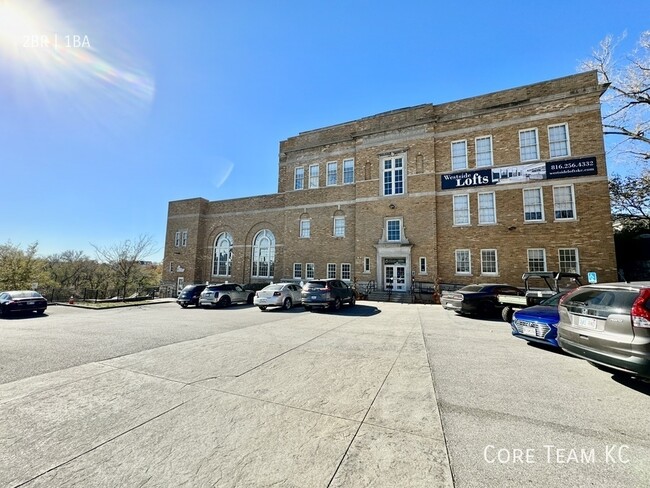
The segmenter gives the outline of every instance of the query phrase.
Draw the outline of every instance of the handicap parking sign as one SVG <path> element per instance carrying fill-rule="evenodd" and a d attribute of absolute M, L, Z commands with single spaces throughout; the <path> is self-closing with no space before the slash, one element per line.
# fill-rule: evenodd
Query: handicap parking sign
<path fill-rule="evenodd" d="M 598 283 L 597 282 L 597 276 L 596 272 L 588 272 L 587 275 L 587 279 L 590 284 Z"/>

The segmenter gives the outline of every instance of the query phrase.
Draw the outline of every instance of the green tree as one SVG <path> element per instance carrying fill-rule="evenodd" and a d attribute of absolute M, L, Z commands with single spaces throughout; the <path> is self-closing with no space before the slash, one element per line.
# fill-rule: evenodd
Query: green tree
<path fill-rule="evenodd" d="M 36 257 L 38 245 L 37 241 L 31 244 L 24 250 L 18 245 L 14 245 L 9 240 L 7 243 L 0 245 L 0 290 L 32 289 L 35 283 L 41 285 L 47 280 L 47 275 L 43 269 L 43 261 Z"/>

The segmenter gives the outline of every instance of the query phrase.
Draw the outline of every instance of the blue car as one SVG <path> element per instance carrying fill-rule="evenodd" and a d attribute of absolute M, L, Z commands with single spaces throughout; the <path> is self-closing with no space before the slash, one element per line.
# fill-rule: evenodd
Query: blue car
<path fill-rule="evenodd" d="M 511 326 L 513 336 L 523 339 L 527 341 L 550 345 L 556 347 L 560 347 L 557 340 L 557 326 L 560 320 L 558 308 L 560 300 L 567 292 L 560 292 L 534 306 L 518 310 L 513 315 Z"/>

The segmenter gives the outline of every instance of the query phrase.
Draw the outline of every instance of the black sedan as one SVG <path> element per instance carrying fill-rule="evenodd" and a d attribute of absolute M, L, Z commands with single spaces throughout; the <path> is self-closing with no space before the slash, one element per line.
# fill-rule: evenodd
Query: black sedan
<path fill-rule="evenodd" d="M 442 291 L 441 302 L 443 308 L 454 311 L 461 314 L 487 316 L 492 315 L 499 311 L 504 306 L 499 303 L 496 295 L 513 295 L 524 296 L 523 290 L 513 286 L 505 284 L 476 284 L 474 285 L 468 285 L 453 292 L 447 291 Z"/>
<path fill-rule="evenodd" d="M 40 315 L 44 313 L 47 307 L 47 300 L 38 292 L 27 290 L 22 291 L 8 291 L 0 293 L 0 317 L 7 318 L 11 314 L 22 312 L 35 312 Z"/>

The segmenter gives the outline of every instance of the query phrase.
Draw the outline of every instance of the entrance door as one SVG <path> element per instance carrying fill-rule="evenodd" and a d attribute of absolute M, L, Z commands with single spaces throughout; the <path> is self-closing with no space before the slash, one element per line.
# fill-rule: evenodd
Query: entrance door
<path fill-rule="evenodd" d="M 384 287 L 386 291 L 406 291 L 406 276 L 405 272 L 406 268 L 403 264 L 386 264 L 384 270 L 384 281 L 385 279 Z"/>

